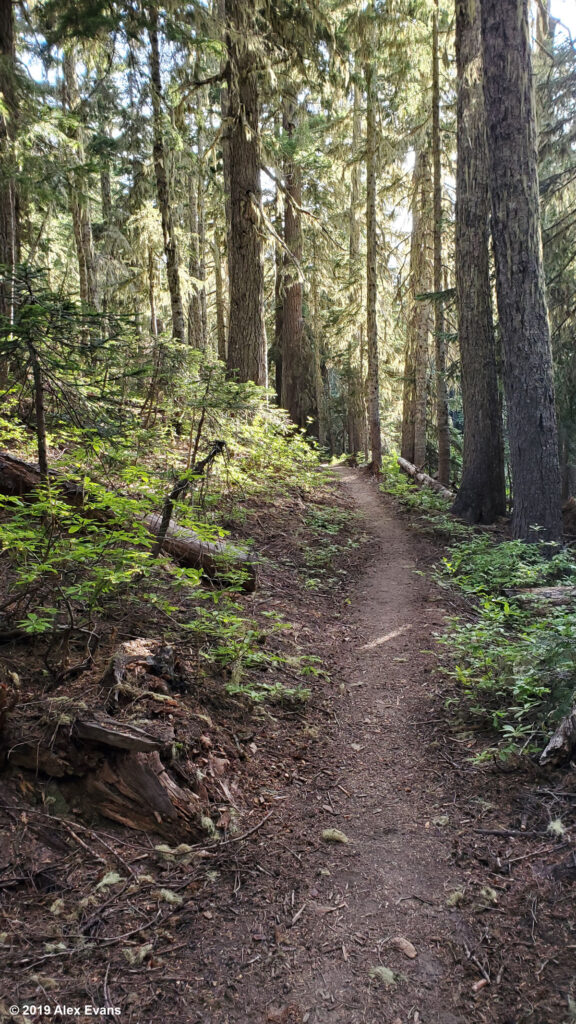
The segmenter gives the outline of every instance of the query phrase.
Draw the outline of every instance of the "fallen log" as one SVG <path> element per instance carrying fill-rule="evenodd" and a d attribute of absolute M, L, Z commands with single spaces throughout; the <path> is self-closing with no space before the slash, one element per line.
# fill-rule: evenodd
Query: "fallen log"
<path fill-rule="evenodd" d="M 554 733 L 540 757 L 539 762 L 541 765 L 552 764 L 559 764 L 571 759 L 576 750 L 576 706 L 571 711 L 562 721 Z"/>
<path fill-rule="evenodd" d="M 201 540 L 192 529 L 179 526 L 174 520 L 170 520 L 162 542 L 162 550 L 185 568 L 199 568 L 213 581 L 223 581 L 232 570 L 243 575 L 242 589 L 246 592 L 253 592 L 258 584 L 256 567 L 249 553 L 224 541 L 209 542 Z M 32 495 L 41 482 L 39 467 L 16 458 L 5 452 L 0 452 L 0 493 L 10 496 L 24 497 Z M 50 470 L 50 478 L 58 487 L 58 493 L 66 502 L 80 508 L 84 502 L 84 490 L 81 484 Z M 143 521 L 152 535 L 157 537 L 163 525 L 163 516 L 158 514 L 143 516 Z"/>
<path fill-rule="evenodd" d="M 255 590 L 257 582 L 256 567 L 247 552 L 223 540 L 211 542 L 201 540 L 193 530 L 178 525 L 174 520 L 170 520 L 163 539 L 162 550 L 168 554 L 183 567 L 192 568 L 201 568 L 206 575 L 215 581 L 226 578 L 227 571 L 241 572 L 245 577 L 242 583 L 242 589 L 249 594 Z M 144 517 L 143 521 L 153 535 L 157 536 L 163 527 L 162 516 L 158 514 L 152 514 Z"/>
<path fill-rule="evenodd" d="M 576 601 L 576 587 L 564 585 L 549 587 L 521 588 L 510 588 L 504 590 L 505 596 L 512 598 L 522 607 L 529 607 L 540 603 L 545 607 L 555 607 L 569 605 Z"/>
<path fill-rule="evenodd" d="M 446 488 L 441 483 L 420 470 L 413 464 L 401 457 L 397 457 L 398 464 L 403 471 L 421 485 L 429 487 L 433 489 L 448 501 L 451 501 L 455 498 L 453 492 Z"/>

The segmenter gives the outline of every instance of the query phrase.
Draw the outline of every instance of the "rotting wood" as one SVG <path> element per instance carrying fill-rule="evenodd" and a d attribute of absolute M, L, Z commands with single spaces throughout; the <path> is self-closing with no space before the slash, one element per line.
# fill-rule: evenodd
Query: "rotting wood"
<path fill-rule="evenodd" d="M 542 765 L 553 764 L 558 764 L 570 759 L 576 750 L 576 705 L 571 711 L 562 721 L 554 733 L 540 757 L 539 762 Z"/>
<path fill-rule="evenodd" d="M 415 480 L 418 484 L 429 487 L 433 489 L 448 501 L 451 501 L 455 498 L 453 492 L 446 488 L 441 483 L 420 470 L 414 465 L 402 457 L 398 457 L 397 461 L 399 466 L 404 472 Z"/>
<path fill-rule="evenodd" d="M 95 713 L 95 714 L 76 719 L 73 729 L 73 735 L 80 739 L 103 744 L 110 748 L 137 752 L 149 752 L 161 749 L 165 741 L 161 738 L 152 735 L 141 728 L 130 723 L 119 723 L 105 713 Z"/>
<path fill-rule="evenodd" d="M 184 692 L 187 688 L 186 674 L 175 660 L 173 647 L 160 641 L 135 638 L 120 645 L 114 652 L 100 681 L 100 686 L 110 689 L 116 689 L 129 685 L 135 690 L 143 685 L 149 691 L 155 690 L 167 695 L 173 692 Z"/>
<path fill-rule="evenodd" d="M 212 542 L 204 541 L 191 529 L 180 526 L 170 519 L 162 545 L 163 550 L 184 568 L 200 568 L 208 577 L 216 582 L 223 580 L 230 571 L 242 573 L 244 578 L 241 585 L 244 592 L 252 593 L 257 587 L 257 569 L 249 553 L 222 540 Z M 0 493 L 10 496 L 23 497 L 32 495 L 41 482 L 41 476 L 38 467 L 16 458 L 5 452 L 0 452 Z M 74 507 L 81 507 L 84 502 L 84 490 L 81 484 L 61 476 L 52 470 L 48 473 L 50 481 L 58 485 L 59 496 Z M 151 514 L 141 518 L 153 536 L 157 536 L 162 525 L 162 514 Z M 104 515 L 99 511 L 98 516 Z"/>
<path fill-rule="evenodd" d="M 138 718 L 132 713 L 137 701 L 133 695 L 127 709 L 119 686 L 114 696 L 115 716 L 101 707 L 87 709 L 82 702 L 50 697 L 40 713 L 32 707 L 25 716 L 6 722 L 1 745 L 2 765 L 5 770 L 16 768 L 55 780 L 64 798 L 71 793 L 81 806 L 135 829 L 195 841 L 206 835 L 203 817 L 209 818 L 211 802 L 216 798 L 221 804 L 223 791 L 227 799 L 236 785 L 221 778 L 231 763 L 210 753 L 201 756 L 204 782 L 200 780 L 193 750 L 198 738 L 181 728 L 176 736 L 174 721 L 181 718 L 171 711 L 179 706 L 179 698 L 169 698 L 171 715 L 167 717 L 150 705 L 149 698 L 157 696 L 150 688 L 157 685 L 170 693 L 173 688 L 183 688 L 185 678 L 194 679 L 194 666 L 187 661 L 175 659 L 173 649 L 160 641 L 142 639 L 122 645 L 118 659 L 112 661 L 105 676 L 110 684 L 131 681 L 133 693 L 139 697 L 138 708 L 147 701 L 152 713 L 145 711 Z M 178 737 L 178 755 L 175 761 L 174 745 Z"/>
<path fill-rule="evenodd" d="M 551 587 L 519 588 L 511 588 L 503 590 L 506 597 L 512 598 L 522 606 L 532 606 L 540 601 L 546 606 L 563 606 L 572 604 L 576 599 L 576 587 L 559 585 Z"/>

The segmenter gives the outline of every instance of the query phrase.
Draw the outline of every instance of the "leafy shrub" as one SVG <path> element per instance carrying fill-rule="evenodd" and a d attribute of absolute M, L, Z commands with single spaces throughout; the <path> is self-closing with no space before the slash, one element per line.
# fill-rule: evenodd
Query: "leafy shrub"
<path fill-rule="evenodd" d="M 471 713 L 490 724 L 506 739 L 508 751 L 528 746 L 550 728 L 571 706 L 576 686 L 576 626 L 572 609 L 564 607 L 522 608 L 513 596 L 503 596 L 503 592 L 517 587 L 533 587 L 576 581 L 576 565 L 570 552 L 560 550 L 552 557 L 538 545 L 515 540 L 497 543 L 491 538 L 482 536 L 454 546 L 443 561 L 443 576 L 477 601 L 475 620 L 453 619 L 440 641 L 445 646 L 452 666 L 449 670 L 457 681 Z"/>

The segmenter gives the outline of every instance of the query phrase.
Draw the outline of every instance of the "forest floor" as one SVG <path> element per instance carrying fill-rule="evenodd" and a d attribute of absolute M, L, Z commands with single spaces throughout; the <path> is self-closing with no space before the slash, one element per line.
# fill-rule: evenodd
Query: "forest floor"
<path fill-rule="evenodd" d="M 576 923 L 569 867 L 563 880 L 551 879 L 551 866 L 566 859 L 568 843 L 546 831 L 558 793 L 576 794 L 573 777 L 537 769 L 529 759 L 479 766 L 470 762 L 483 740 L 444 703 L 451 685 L 439 671 L 434 637 L 459 610 L 456 596 L 436 585 L 427 571 L 442 556 L 437 543 L 414 530 L 411 523 L 362 471 L 339 468 L 330 489 L 330 501 L 354 512 L 353 542 L 339 557 L 340 570 L 329 587 L 303 588 L 296 550 L 299 500 L 265 519 L 268 564 L 256 602 L 261 609 L 282 611 L 298 651 L 321 657 L 329 677 L 313 679 L 313 694 L 306 708 L 247 710 L 211 691 L 202 696 L 204 732 L 236 788 L 227 785 L 241 820 L 240 833 L 219 844 L 196 844 L 165 858 L 149 836 L 102 822 L 79 833 L 54 817 L 51 843 L 36 807 L 22 808 L 33 787 L 22 775 L 8 781 L 0 795 L 5 810 L 3 870 L 25 886 L 6 885 L 0 920 L 4 962 L 0 1003 L 6 1009 L 32 1004 L 51 1008 L 35 1017 L 60 1021 L 54 1006 L 120 1008 L 116 1019 L 137 1024 L 479 1024 L 563 1024 L 576 1019 Z M 52 849 L 48 885 L 40 885 L 41 873 L 16 867 L 26 829 Z M 73 944 L 80 921 L 86 942 Z M 117 882 L 105 881 L 111 867 L 117 870 Z M 91 901 L 85 901 L 89 869 Z"/>

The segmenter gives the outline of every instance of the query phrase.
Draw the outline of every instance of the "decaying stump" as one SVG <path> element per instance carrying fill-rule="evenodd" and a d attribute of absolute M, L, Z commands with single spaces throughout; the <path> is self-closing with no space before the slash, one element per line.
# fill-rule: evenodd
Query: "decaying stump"
<path fill-rule="evenodd" d="M 188 788 L 184 789 L 177 785 L 160 759 L 158 751 L 147 753 L 133 753 L 120 755 L 113 762 L 105 761 L 99 770 L 90 774 L 86 779 L 84 789 L 90 803 L 102 815 L 137 830 L 159 832 L 169 837 L 179 834 L 188 837 L 202 835 L 201 818 L 202 809 L 200 798 Z"/>
<path fill-rule="evenodd" d="M 173 647 L 163 642 L 137 638 L 122 644 L 116 649 L 100 682 L 100 686 L 108 690 L 107 706 L 118 702 L 121 692 L 131 697 L 141 697 L 143 691 L 153 698 L 158 693 L 165 694 L 186 692 L 190 681 L 186 673 L 176 660 Z"/>
<path fill-rule="evenodd" d="M 201 540 L 193 530 L 179 526 L 171 520 L 162 543 L 162 549 L 183 567 L 201 569 L 210 578 L 216 580 L 224 579 L 231 570 L 243 574 L 242 590 L 250 593 L 255 590 L 257 582 L 256 567 L 248 552 L 222 541 L 210 542 Z M 32 495 L 41 482 L 38 467 L 15 458 L 4 451 L 0 456 L 0 493 L 20 497 Z M 82 485 L 51 471 L 50 478 L 58 487 L 59 496 L 74 507 L 81 507 L 84 501 L 84 493 Z M 162 514 L 153 514 L 143 517 L 143 521 L 153 537 L 158 534 L 162 525 Z M 98 512 L 101 519 L 104 513 Z"/>
<path fill-rule="evenodd" d="M 574 707 L 569 714 L 562 721 L 551 738 L 540 757 L 539 761 L 541 765 L 552 764 L 559 764 L 568 760 L 573 756 L 576 751 L 576 707 Z"/>
<path fill-rule="evenodd" d="M 63 797 L 70 794 L 74 804 L 135 829 L 189 841 L 206 838 L 206 825 L 213 803 L 232 802 L 236 788 L 226 755 L 211 749 L 212 744 L 201 732 L 197 717 L 188 713 L 181 695 L 194 683 L 194 664 L 176 658 L 173 648 L 161 642 L 138 639 L 125 643 L 115 652 L 98 686 L 106 707 L 87 708 L 78 698 L 47 695 L 41 709 L 36 705 L 22 705 L 19 716 L 8 714 L 0 745 L 4 769 L 16 768 L 55 780 Z"/>

